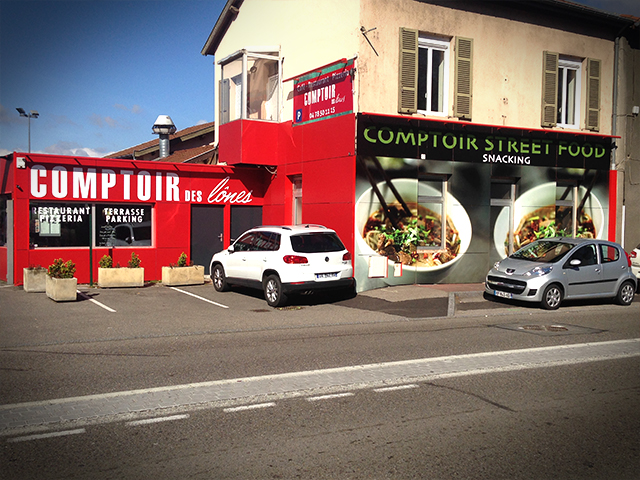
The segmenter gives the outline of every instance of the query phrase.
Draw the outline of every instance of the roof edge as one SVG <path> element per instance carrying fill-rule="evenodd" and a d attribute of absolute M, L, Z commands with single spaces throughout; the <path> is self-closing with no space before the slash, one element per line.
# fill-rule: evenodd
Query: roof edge
<path fill-rule="evenodd" d="M 221 41 L 231 24 L 235 19 L 244 0 L 228 0 L 213 28 L 206 42 L 201 51 L 201 55 L 214 55 Z"/>

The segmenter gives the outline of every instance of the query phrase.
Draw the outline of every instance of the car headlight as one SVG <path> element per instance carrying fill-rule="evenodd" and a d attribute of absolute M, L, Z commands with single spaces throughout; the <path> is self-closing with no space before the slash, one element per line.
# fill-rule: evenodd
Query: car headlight
<path fill-rule="evenodd" d="M 500 262 L 501 261 L 496 261 L 493 266 L 494 267 L 492 268 L 497 270 L 499 268 Z"/>
<path fill-rule="evenodd" d="M 525 273 L 524 272 L 524 276 L 542 276 L 548 274 L 552 271 L 553 267 L 551 266 L 538 266 Z"/>

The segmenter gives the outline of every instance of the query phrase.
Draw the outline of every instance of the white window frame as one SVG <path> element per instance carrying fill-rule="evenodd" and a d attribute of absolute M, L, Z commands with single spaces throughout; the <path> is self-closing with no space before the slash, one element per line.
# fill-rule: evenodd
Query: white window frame
<path fill-rule="evenodd" d="M 418 45 L 419 51 L 418 58 L 420 58 L 420 50 L 425 49 L 428 51 L 429 61 L 425 72 L 420 64 L 418 74 L 419 78 L 426 77 L 426 91 L 424 94 L 427 99 L 426 104 L 427 109 L 422 109 L 418 108 L 418 112 L 434 116 L 447 116 L 449 107 L 449 93 L 450 73 L 449 69 L 450 53 L 450 42 L 438 39 L 432 37 L 420 36 L 418 40 Z M 441 80 L 442 111 L 435 111 L 430 109 L 432 102 L 432 85 L 431 80 L 433 72 L 433 52 L 436 50 L 444 53 L 443 72 Z M 421 95 L 420 90 L 417 95 Z M 420 82 L 418 79 L 418 86 Z"/>
<path fill-rule="evenodd" d="M 558 63 L 558 111 L 557 126 L 559 127 L 579 129 L 581 113 L 580 105 L 581 101 L 582 62 L 564 57 L 560 57 Z M 575 71 L 575 89 L 572 99 L 569 91 L 568 72 Z M 574 118 L 572 122 L 567 121 L 568 102 L 573 102 Z"/>
<path fill-rule="evenodd" d="M 221 97 L 227 102 L 235 102 L 234 116 L 227 114 L 228 118 L 220 118 L 220 124 L 239 119 L 248 119 L 247 105 L 248 67 L 248 58 L 269 60 L 276 61 L 278 66 L 277 74 L 268 79 L 268 87 L 272 102 L 268 106 L 269 119 L 259 119 L 268 121 L 279 122 L 282 105 L 282 59 L 279 46 L 264 46 L 262 47 L 247 47 L 237 51 L 218 61 L 221 68 L 221 77 L 223 81 L 220 88 L 230 89 L 230 80 L 235 86 L 235 98 L 230 98 L 229 92 L 222 92 Z M 225 67 L 238 60 L 242 62 L 241 73 L 226 75 Z M 221 104 L 218 108 L 221 117 L 224 117 L 223 110 L 229 106 Z"/>

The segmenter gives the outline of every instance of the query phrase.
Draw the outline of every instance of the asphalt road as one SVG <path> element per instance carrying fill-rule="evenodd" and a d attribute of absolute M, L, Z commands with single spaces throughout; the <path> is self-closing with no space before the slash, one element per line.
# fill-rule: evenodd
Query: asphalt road
<path fill-rule="evenodd" d="M 0 431 L 0 478 L 532 478 L 636 478 L 640 467 L 640 351 L 634 343 L 630 357 L 592 357 L 578 363 L 567 361 L 509 369 L 461 370 L 453 376 L 423 376 L 399 380 L 405 364 L 441 357 L 446 364 L 473 353 L 491 359 L 504 350 L 534 350 L 543 361 L 547 353 L 578 345 L 606 345 L 639 337 L 640 302 L 624 308 L 604 302 L 572 304 L 552 313 L 530 307 L 486 302 L 477 292 L 450 292 L 416 288 L 392 289 L 337 302 L 321 299 L 305 300 L 287 309 L 271 310 L 259 296 L 237 291 L 222 295 L 207 285 L 173 290 L 160 286 L 121 290 L 87 290 L 81 301 L 58 305 L 40 294 L 27 294 L 14 287 L 0 288 L 0 418 L 9 406 L 33 402 L 32 409 L 86 395 L 122 397 L 134 391 L 168 388 L 246 379 L 276 379 L 333 369 L 360 372 L 363 366 L 402 362 L 384 383 L 341 384 L 331 388 L 302 390 L 286 395 L 249 395 L 227 402 L 210 402 L 67 422 Z"/>

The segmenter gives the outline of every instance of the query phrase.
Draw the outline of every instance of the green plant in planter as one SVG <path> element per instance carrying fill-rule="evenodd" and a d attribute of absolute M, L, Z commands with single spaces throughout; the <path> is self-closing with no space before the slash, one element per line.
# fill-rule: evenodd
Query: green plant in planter
<path fill-rule="evenodd" d="M 179 267 L 183 267 L 187 266 L 187 257 L 185 253 L 183 251 L 179 257 L 177 265 Z"/>
<path fill-rule="evenodd" d="M 140 268 L 141 261 L 139 257 L 134 253 L 136 252 L 132 252 L 131 257 L 131 258 L 128 262 L 128 267 L 131 268 Z"/>
<path fill-rule="evenodd" d="M 100 259 L 99 263 L 99 267 L 102 268 L 113 268 L 113 260 L 111 256 L 109 255 L 105 255 Z"/>
<path fill-rule="evenodd" d="M 61 258 L 55 260 L 48 268 L 48 275 L 54 278 L 73 278 L 73 276 L 76 271 L 75 263 L 70 260 L 66 262 Z"/>

